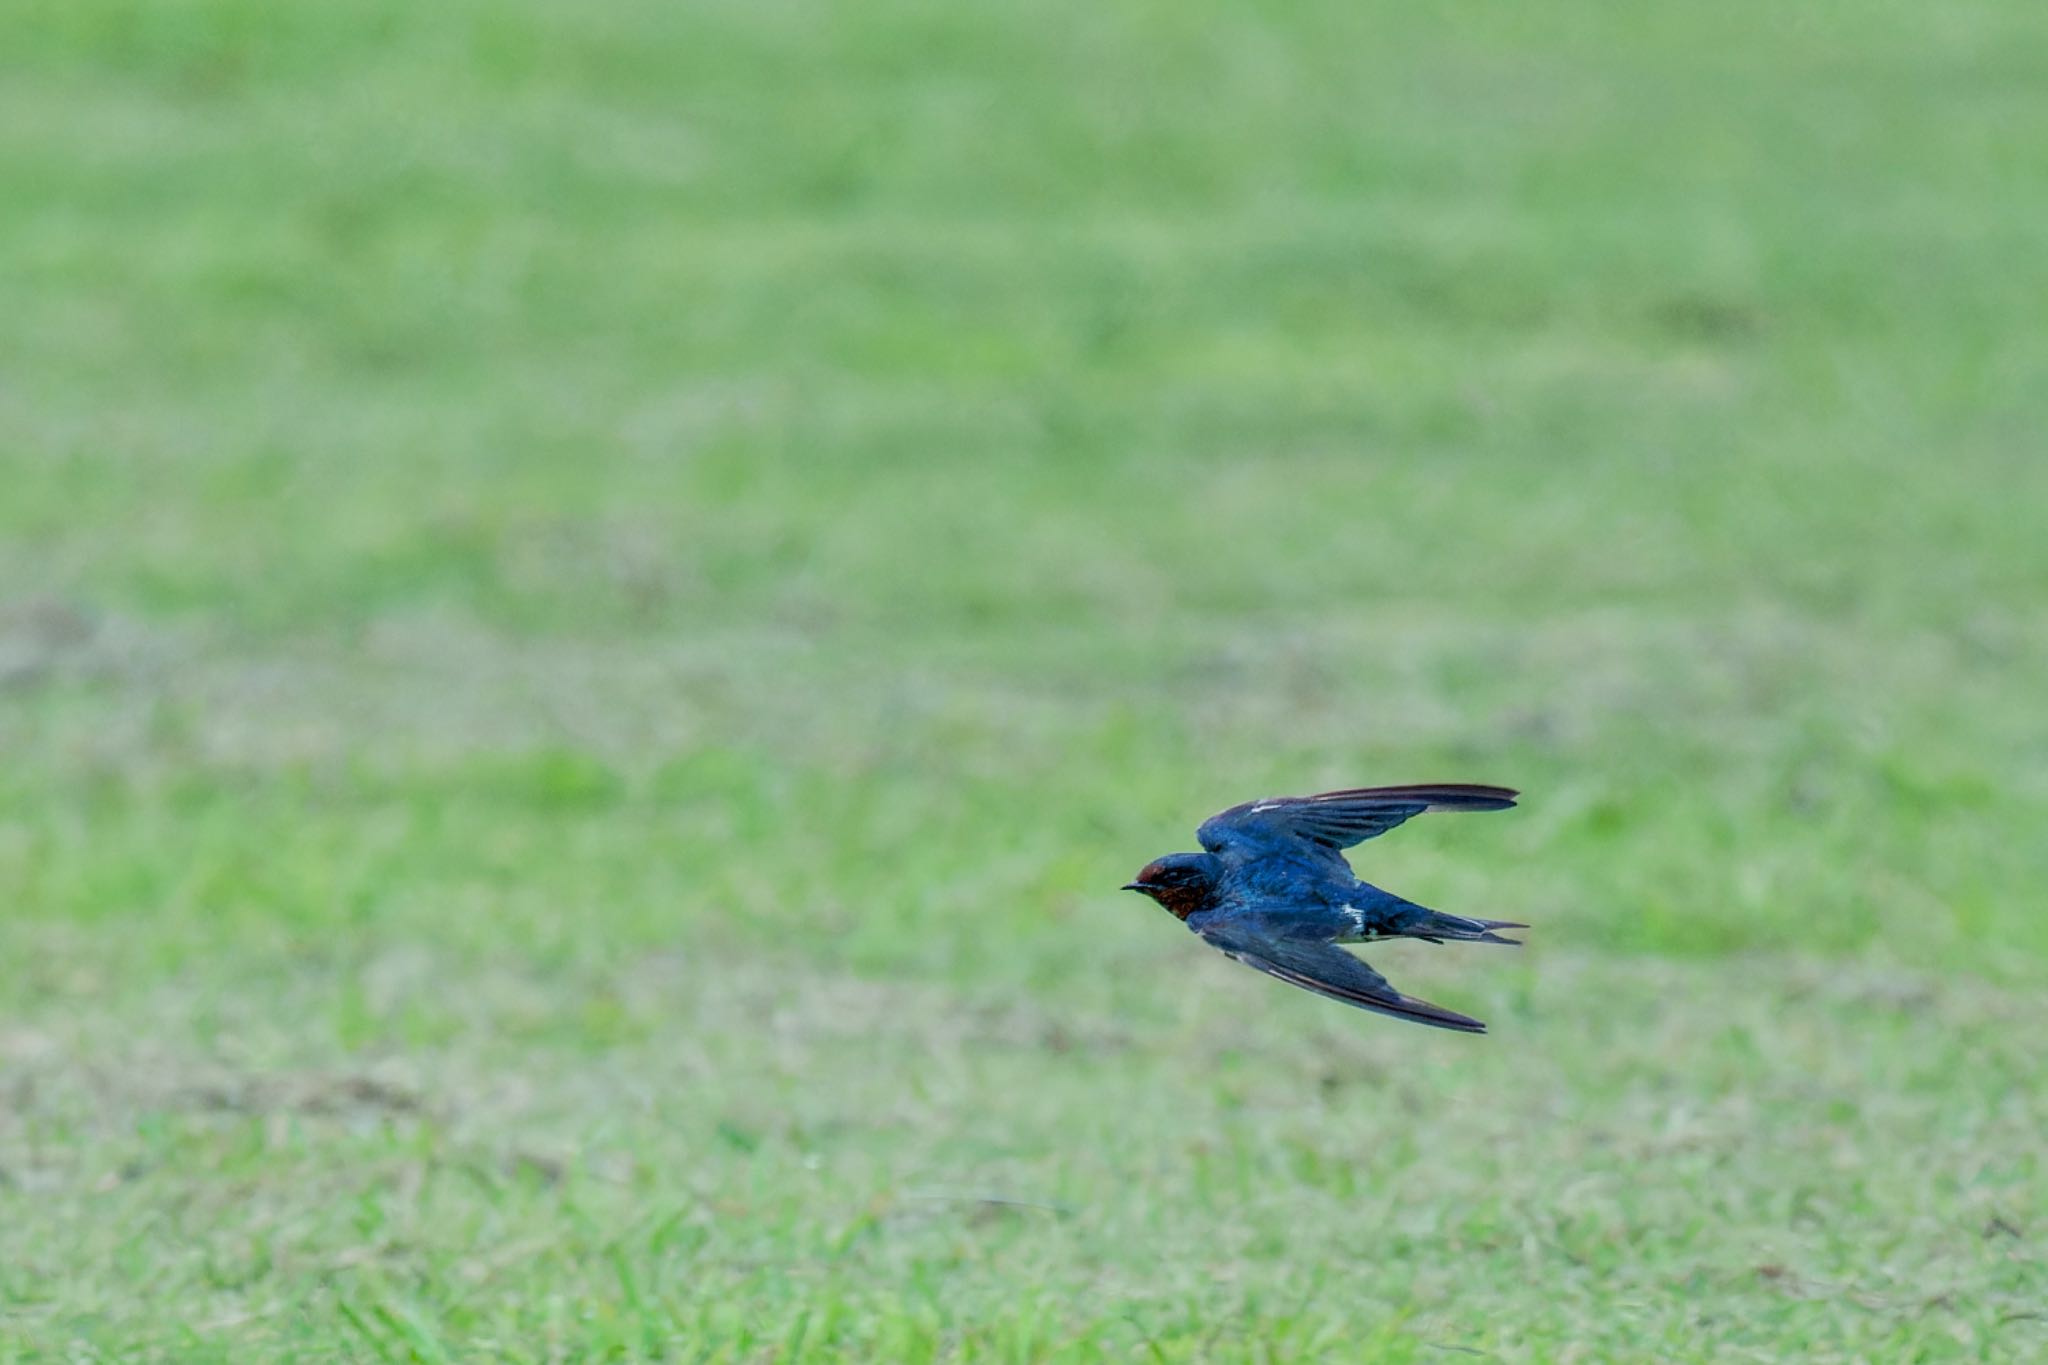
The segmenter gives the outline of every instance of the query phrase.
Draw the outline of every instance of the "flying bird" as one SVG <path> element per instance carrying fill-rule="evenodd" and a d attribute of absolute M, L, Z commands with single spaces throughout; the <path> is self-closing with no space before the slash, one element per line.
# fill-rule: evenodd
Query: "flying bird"
<path fill-rule="evenodd" d="M 1152 861 L 1124 889 L 1143 893 L 1169 910 L 1205 941 L 1234 959 L 1291 984 L 1356 1007 L 1440 1028 L 1482 1034 L 1487 1026 L 1475 1019 L 1401 993 L 1384 976 L 1337 945 L 1395 938 L 1516 944 L 1494 931 L 1529 927 L 1517 922 L 1462 917 L 1428 909 L 1356 878 L 1341 852 L 1428 811 L 1495 811 L 1515 806 L 1516 790 L 1472 784 L 1425 784 L 1332 791 L 1312 796 L 1271 798 L 1239 804 L 1210 818 L 1196 832 L 1204 852 L 1171 854 Z"/>

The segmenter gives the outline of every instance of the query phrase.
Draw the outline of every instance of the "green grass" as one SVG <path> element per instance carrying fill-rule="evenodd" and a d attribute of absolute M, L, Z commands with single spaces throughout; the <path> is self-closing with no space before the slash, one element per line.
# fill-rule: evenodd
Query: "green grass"
<path fill-rule="evenodd" d="M 1757 1360 L 2029 1360 L 2048 1354 L 2048 995 L 2048 494 L 2047 9 L 2006 3 L 1680 6 L 703 4 L 16 0 L 0 30 L 0 1360 Z M 1421 821 L 1360 852 L 1361 871 L 1431 905 L 1536 923 L 1521 952 L 1394 944 L 1373 956 L 1404 988 L 1491 1021 L 1488 1039 L 1442 1035 L 1343 1010 L 1232 966 L 1117 885 L 1216 808 L 1254 794 L 1431 778 L 1523 786 L 1514 814 Z"/>

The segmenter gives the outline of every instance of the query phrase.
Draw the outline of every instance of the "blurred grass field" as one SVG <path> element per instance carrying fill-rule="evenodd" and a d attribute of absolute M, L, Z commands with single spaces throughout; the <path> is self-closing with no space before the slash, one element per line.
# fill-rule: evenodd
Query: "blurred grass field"
<path fill-rule="evenodd" d="M 18 0 L 0 18 L 0 1360 L 2030 1360 L 2048 1355 L 2047 1095 L 2048 519 L 2048 8 L 2016 1 L 1772 6 L 769 3 Z M 1430 905 L 1535 923 L 1521 952 L 1394 944 L 1372 958 L 1404 988 L 1491 1021 L 1485 1040 L 1411 1029 L 1292 992 L 1218 958 L 1119 883 L 1215 809 L 1252 795 L 1420 779 L 1525 788 L 1516 813 L 1422 821 L 1358 852 L 1361 873 Z"/>

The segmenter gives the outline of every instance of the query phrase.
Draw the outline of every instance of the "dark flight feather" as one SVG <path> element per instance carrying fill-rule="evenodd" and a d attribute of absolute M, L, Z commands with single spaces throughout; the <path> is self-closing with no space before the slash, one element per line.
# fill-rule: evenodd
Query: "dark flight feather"
<path fill-rule="evenodd" d="M 1334 852 L 1383 834 L 1416 815 L 1430 811 L 1493 811 L 1513 807 L 1518 793 L 1511 789 L 1475 784 L 1418 784 L 1401 786 L 1347 789 L 1300 797 L 1281 797 L 1243 803 L 1208 819 L 1197 831 L 1203 848 L 1219 853 L 1234 843 L 1267 844 L 1296 840 Z"/>
<path fill-rule="evenodd" d="M 1470 1033 L 1485 1033 L 1485 1023 L 1402 993 L 1366 963 L 1333 944 L 1268 938 L 1226 926 L 1197 930 L 1206 941 L 1235 960 L 1296 986 L 1356 1007 L 1436 1027 Z"/>

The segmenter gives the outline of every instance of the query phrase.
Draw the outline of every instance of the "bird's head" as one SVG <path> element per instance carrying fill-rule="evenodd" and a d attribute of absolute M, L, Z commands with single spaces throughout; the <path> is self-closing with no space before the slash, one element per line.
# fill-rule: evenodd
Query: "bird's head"
<path fill-rule="evenodd" d="M 1146 894 L 1182 920 L 1211 904 L 1220 868 L 1214 855 L 1206 853 L 1176 853 L 1157 859 L 1145 866 L 1134 880 L 1121 888 Z"/>

